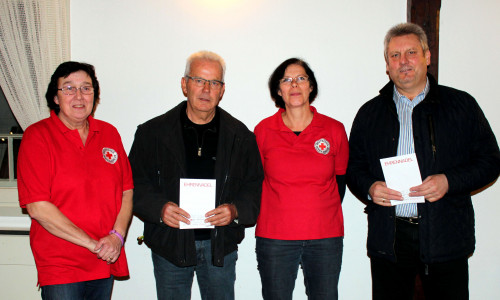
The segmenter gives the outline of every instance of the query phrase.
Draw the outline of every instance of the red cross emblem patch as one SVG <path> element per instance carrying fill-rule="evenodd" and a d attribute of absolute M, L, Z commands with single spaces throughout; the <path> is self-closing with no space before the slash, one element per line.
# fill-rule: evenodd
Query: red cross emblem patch
<path fill-rule="evenodd" d="M 113 149 L 109 148 L 103 148 L 102 151 L 103 157 L 107 163 L 113 164 L 117 161 L 118 157 L 118 156 L 117 152 Z"/>
<path fill-rule="evenodd" d="M 325 155 L 329 153 L 330 148 L 330 144 L 326 139 L 322 138 L 318 140 L 317 140 L 314 145 L 315 148 L 318 153 L 323 154 Z"/>

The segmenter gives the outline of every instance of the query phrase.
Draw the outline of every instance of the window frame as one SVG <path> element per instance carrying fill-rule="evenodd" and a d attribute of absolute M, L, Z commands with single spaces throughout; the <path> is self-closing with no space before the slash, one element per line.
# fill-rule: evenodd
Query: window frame
<path fill-rule="evenodd" d="M 9 175 L 7 179 L 0 178 L 0 187 L 17 187 L 17 180 L 15 177 L 14 146 L 14 140 L 17 139 L 21 140 L 23 135 L 23 134 L 4 133 L 0 133 L 0 139 L 7 139 L 8 166 L 9 171 Z"/>

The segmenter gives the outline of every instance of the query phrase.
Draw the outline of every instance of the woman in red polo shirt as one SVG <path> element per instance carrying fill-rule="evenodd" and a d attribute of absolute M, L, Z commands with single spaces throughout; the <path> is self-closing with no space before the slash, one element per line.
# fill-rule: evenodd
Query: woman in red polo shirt
<path fill-rule="evenodd" d="M 302 266 L 307 296 L 311 299 L 338 299 L 337 286 L 341 267 L 343 244 L 343 219 L 341 203 L 345 190 L 345 175 L 348 159 L 348 142 L 344 127 L 340 122 L 319 113 L 310 105 L 318 94 L 318 88 L 315 75 L 305 61 L 292 57 L 279 65 L 268 80 L 271 97 L 279 109 L 277 113 L 261 121 L 256 127 L 255 132 L 265 172 L 260 213 L 257 221 L 256 234 L 256 251 L 264 299 L 291 299 L 299 265 Z"/>
<path fill-rule="evenodd" d="M 42 299 L 110 299 L 114 276 L 128 276 L 128 269 L 123 244 L 131 217 L 133 184 L 130 166 L 117 130 L 110 124 L 94 119 L 92 115 L 99 100 L 99 85 L 92 65 L 75 62 L 64 62 L 57 68 L 51 78 L 45 98 L 51 111 L 50 117 L 28 127 L 23 136 L 18 159 L 18 186 L 20 206 L 26 208 L 31 218 L 30 241 L 38 273 L 38 282 L 42 290 Z"/>

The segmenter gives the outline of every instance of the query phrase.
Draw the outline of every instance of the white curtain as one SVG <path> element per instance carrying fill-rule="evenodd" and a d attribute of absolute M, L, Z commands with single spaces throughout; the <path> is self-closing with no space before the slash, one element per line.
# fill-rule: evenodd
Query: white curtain
<path fill-rule="evenodd" d="M 45 93 L 52 74 L 57 66 L 62 62 L 69 60 L 70 56 L 69 25 L 69 0 L 0 0 L 0 85 L 15 117 L 24 130 L 33 123 L 47 117 L 49 113 L 45 98 Z"/>

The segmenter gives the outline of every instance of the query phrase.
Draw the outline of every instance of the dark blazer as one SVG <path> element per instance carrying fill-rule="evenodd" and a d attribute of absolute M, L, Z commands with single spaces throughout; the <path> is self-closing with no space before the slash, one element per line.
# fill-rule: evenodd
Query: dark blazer
<path fill-rule="evenodd" d="M 421 260 L 425 263 L 443 262 L 465 257 L 473 253 L 475 247 L 474 214 L 471 198 L 472 192 L 496 180 L 500 171 L 500 153 L 495 137 L 483 113 L 474 98 L 462 91 L 439 85 L 429 73 L 430 89 L 425 99 L 414 108 L 412 117 L 415 150 L 423 181 L 428 175 L 445 174 L 449 185 L 449 192 L 441 199 L 432 203 L 427 201 L 418 205 L 420 248 Z M 368 199 L 369 188 L 376 181 L 385 181 L 379 159 L 396 155 L 399 136 L 399 123 L 395 104 L 393 100 L 393 82 L 389 82 L 381 91 L 379 95 L 362 106 L 355 117 L 350 134 L 350 158 L 347 173 L 347 185 L 353 193 L 367 204 L 365 211 L 368 215 L 368 237 L 367 246 L 369 255 L 395 261 L 394 247 L 395 233 L 395 208 L 378 206 Z"/>
<path fill-rule="evenodd" d="M 196 266 L 196 250 L 193 230 L 182 230 L 169 227 L 160 221 L 162 207 L 169 201 L 179 204 L 179 179 L 186 176 L 186 164 L 180 117 L 181 111 L 187 106 L 185 101 L 166 113 L 138 126 L 129 157 L 132 168 L 135 186 L 133 211 L 144 223 L 144 241 L 155 253 L 162 256 L 177 266 Z M 234 118 L 218 106 L 220 116 L 220 127 L 215 174 L 217 182 L 216 193 L 216 207 L 224 203 L 231 203 L 236 206 L 238 213 L 238 223 L 234 222 L 226 226 L 216 227 L 211 233 L 213 265 L 222 267 L 225 255 L 237 250 L 237 245 L 244 239 L 244 228 L 255 224 L 259 212 L 263 175 L 263 170 L 255 137 L 244 124 Z"/>

